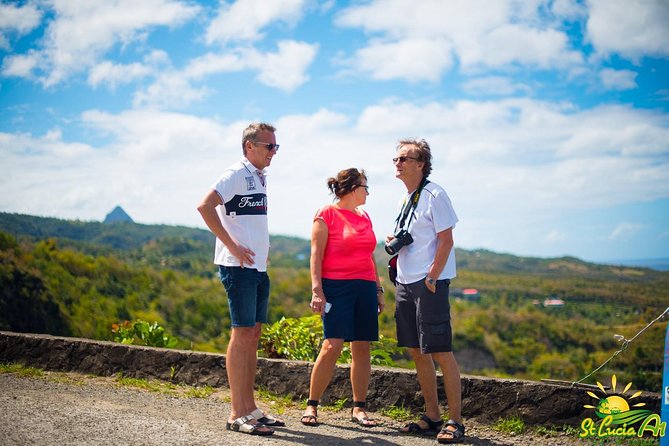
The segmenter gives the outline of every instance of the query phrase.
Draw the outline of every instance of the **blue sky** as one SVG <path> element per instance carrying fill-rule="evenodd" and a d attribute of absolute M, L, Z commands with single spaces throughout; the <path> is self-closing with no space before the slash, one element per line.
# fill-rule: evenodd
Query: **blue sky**
<path fill-rule="evenodd" d="M 308 238 L 314 211 L 331 200 L 325 185 L 326 178 L 347 167 L 360 167 L 368 171 L 370 194 L 367 205 L 379 240 L 390 232 L 403 185 L 395 177 L 391 160 L 398 138 L 423 137 L 432 145 L 434 159 L 432 180 L 447 188 L 460 219 L 454 234 L 457 246 L 544 257 L 570 255 L 593 261 L 669 257 L 669 2 L 662 0 L 461 0 L 377 0 L 348 2 L 295 0 L 206 2 L 166 0 L 37 0 L 0 3 L 0 162 L 5 173 L 0 179 L 0 211 L 98 221 L 119 204 L 138 222 L 204 227 L 195 206 L 223 169 L 241 157 L 240 133 L 250 120 L 274 123 L 281 148 L 269 170 L 270 232 Z"/>

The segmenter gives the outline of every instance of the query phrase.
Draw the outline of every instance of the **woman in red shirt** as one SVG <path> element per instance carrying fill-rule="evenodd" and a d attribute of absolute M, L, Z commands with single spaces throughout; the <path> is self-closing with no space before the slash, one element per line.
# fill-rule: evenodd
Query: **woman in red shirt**
<path fill-rule="evenodd" d="M 374 427 L 377 423 L 366 416 L 365 405 L 371 370 L 370 359 L 370 343 L 378 340 L 378 315 L 384 308 L 383 289 L 380 284 L 373 253 L 376 246 L 376 240 L 368 214 L 358 207 L 365 204 L 368 193 L 367 179 L 364 171 L 351 168 L 339 172 L 336 177 L 328 179 L 327 185 L 336 198 L 335 203 L 321 208 L 314 217 L 311 239 L 311 257 L 310 261 L 312 288 L 311 310 L 322 315 L 325 339 L 311 374 L 309 399 L 301 422 L 307 426 L 318 425 L 317 408 L 320 398 L 331 381 L 337 360 L 341 353 L 344 342 L 351 342 L 352 363 L 350 374 L 354 403 L 350 419 L 363 427 Z"/>

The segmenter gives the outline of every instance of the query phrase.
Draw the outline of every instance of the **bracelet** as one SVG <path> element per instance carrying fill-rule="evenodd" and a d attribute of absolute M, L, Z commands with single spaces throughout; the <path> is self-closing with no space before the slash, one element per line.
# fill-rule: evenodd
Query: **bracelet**
<path fill-rule="evenodd" d="M 378 286 L 377 289 L 377 294 L 383 294 L 384 292 L 384 288 L 382 286 Z"/>

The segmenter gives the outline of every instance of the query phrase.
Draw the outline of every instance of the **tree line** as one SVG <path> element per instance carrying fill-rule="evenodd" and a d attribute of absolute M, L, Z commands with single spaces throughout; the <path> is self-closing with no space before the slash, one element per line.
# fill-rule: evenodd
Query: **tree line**
<path fill-rule="evenodd" d="M 174 347 L 224 353 L 230 332 L 227 299 L 212 264 L 213 240 L 207 232 L 198 229 L 139 225 L 132 223 L 105 225 L 51 219 L 45 223 L 37 217 L 24 216 L 30 223 L 6 224 L 6 214 L 0 214 L 0 329 L 110 340 L 115 337 L 112 327 L 137 319 L 158 324 L 175 338 Z M 484 251 L 458 250 L 459 271 L 451 287 L 478 288 L 482 298 L 476 302 L 452 300 L 452 316 L 455 352 L 473 351 L 488 361 L 463 366 L 467 373 L 533 379 L 548 378 L 572 381 L 580 378 L 607 359 L 621 346 L 612 336 L 617 333 L 629 339 L 661 312 L 669 301 L 669 273 L 646 269 L 597 265 L 570 258 L 530 259 Z M 309 324 L 284 322 L 310 316 L 309 241 L 274 235 L 270 260 L 270 322 L 317 331 L 311 318 Z M 633 382 L 636 388 L 654 391 L 660 390 L 664 336 L 667 320 L 655 324 L 604 369 L 600 381 L 615 372 L 619 379 Z M 394 347 L 393 289 L 384 276 L 387 306 L 380 319 L 383 348 L 391 353 L 379 360 L 384 364 L 408 365 L 408 357 Z M 565 307 L 548 309 L 536 304 L 551 296 L 563 298 Z M 382 272 L 387 258 L 380 248 L 377 257 Z M 288 336 L 285 328 L 267 326 L 268 330 Z M 67 229 L 68 225 L 82 227 L 82 231 Z M 304 337 L 304 333 L 296 331 L 289 336 Z"/>

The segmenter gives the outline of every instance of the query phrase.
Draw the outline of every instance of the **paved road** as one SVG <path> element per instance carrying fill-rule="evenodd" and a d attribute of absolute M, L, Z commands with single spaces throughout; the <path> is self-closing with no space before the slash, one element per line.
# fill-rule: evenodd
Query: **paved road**
<path fill-rule="evenodd" d="M 11 373 L 0 374 L 0 445 L 224 445 L 336 445 L 349 444 L 431 446 L 438 444 L 434 438 L 402 435 L 397 432 L 398 424 L 389 419 L 384 419 L 384 425 L 373 429 L 363 429 L 350 422 L 346 411 L 336 412 L 321 411 L 321 425 L 315 428 L 304 427 L 299 422 L 300 411 L 296 408 L 290 409 L 283 416 L 289 424 L 270 437 L 256 437 L 225 430 L 225 421 L 229 410 L 224 391 L 205 398 L 198 398 L 169 395 L 118 385 L 114 378 L 96 378 L 73 374 L 49 373 L 42 377 L 21 377 Z M 583 444 L 570 437 L 504 436 L 487 427 L 469 421 L 466 444 L 485 446 L 508 445 L 550 445 Z"/>

